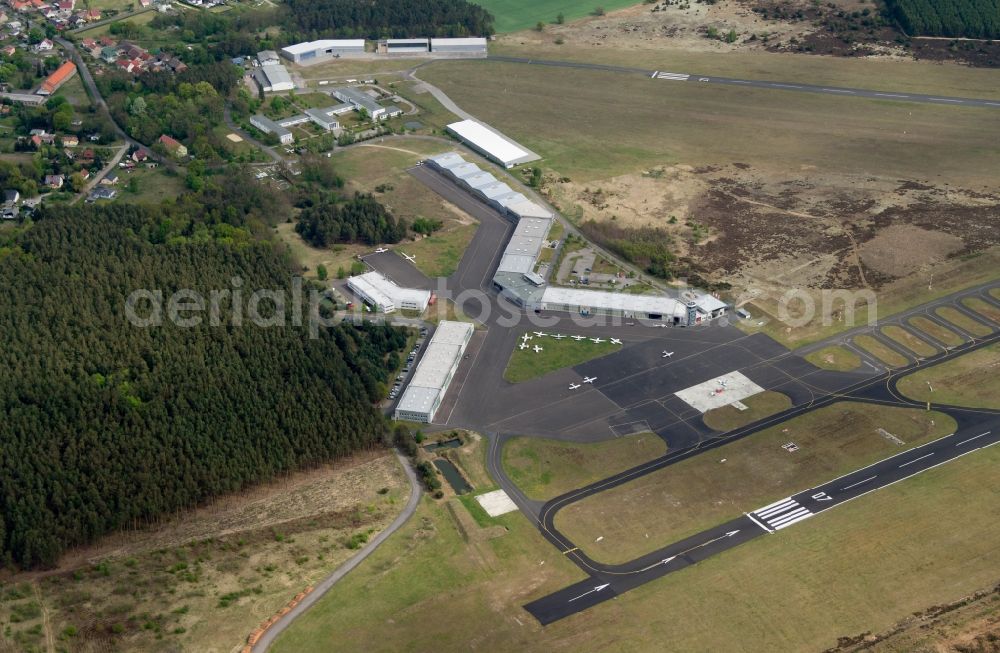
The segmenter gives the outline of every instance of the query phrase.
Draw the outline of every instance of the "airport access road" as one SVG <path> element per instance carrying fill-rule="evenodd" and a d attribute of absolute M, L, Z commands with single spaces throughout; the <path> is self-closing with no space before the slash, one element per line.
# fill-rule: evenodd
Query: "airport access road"
<path fill-rule="evenodd" d="M 495 55 L 490 55 L 485 61 L 582 69 L 629 74 L 642 74 L 657 82 L 691 83 L 732 86 L 781 91 L 816 93 L 844 97 L 853 97 L 877 100 L 924 103 L 951 106 L 978 107 L 1000 109 L 1000 100 L 972 98 L 844 87 L 764 80 L 742 79 L 692 73 L 656 70 L 582 62 L 551 60 Z"/>

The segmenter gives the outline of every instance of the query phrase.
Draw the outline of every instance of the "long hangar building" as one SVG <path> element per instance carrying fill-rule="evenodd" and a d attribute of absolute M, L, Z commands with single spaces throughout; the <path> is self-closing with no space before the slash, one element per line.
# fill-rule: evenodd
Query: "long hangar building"
<path fill-rule="evenodd" d="M 440 321 L 420 361 L 395 410 L 394 419 L 429 423 L 433 420 L 460 363 L 474 330 L 472 324 L 464 322 L 448 321 Z"/>
<path fill-rule="evenodd" d="M 580 313 L 585 315 L 600 314 L 652 320 L 678 326 L 693 326 L 725 315 L 728 309 L 727 304 L 711 294 L 690 290 L 675 298 L 667 295 L 636 295 L 619 292 L 552 286 L 534 269 L 556 215 L 509 187 L 456 152 L 448 152 L 427 158 L 427 164 L 460 187 L 468 191 L 515 224 L 515 229 L 505 249 L 493 278 L 493 287 L 511 301 L 530 310 L 545 310 Z"/>
<path fill-rule="evenodd" d="M 281 56 L 295 63 L 306 64 L 341 57 L 349 57 L 364 54 L 365 50 L 365 39 L 326 39 L 299 43 L 282 48 L 280 52 Z"/>

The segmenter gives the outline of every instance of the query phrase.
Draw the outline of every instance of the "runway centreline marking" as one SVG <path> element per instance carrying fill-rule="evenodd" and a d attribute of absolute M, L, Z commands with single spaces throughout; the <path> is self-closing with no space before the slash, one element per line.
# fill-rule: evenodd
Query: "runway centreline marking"
<path fill-rule="evenodd" d="M 853 484 L 840 489 L 841 492 L 854 488 L 878 477 L 876 475 Z"/>
<path fill-rule="evenodd" d="M 930 453 L 915 459 L 909 461 L 898 466 L 898 468 L 902 468 L 934 455 L 934 451 Z"/>
<path fill-rule="evenodd" d="M 960 446 L 969 442 L 990 434 L 992 431 L 988 431 L 975 436 L 971 437 L 956 444 L 955 447 Z"/>

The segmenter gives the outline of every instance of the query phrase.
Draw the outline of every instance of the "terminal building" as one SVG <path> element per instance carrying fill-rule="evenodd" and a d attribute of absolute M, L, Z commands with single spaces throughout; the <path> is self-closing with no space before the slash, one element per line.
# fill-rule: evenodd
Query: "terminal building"
<path fill-rule="evenodd" d="M 334 117 L 336 114 L 336 107 L 317 108 L 306 109 L 304 113 L 277 120 L 273 120 L 261 114 L 256 114 L 250 118 L 250 124 L 266 134 L 274 134 L 281 144 L 290 144 L 294 142 L 294 134 L 287 128 L 300 124 L 310 122 L 327 131 L 336 131 L 340 130 L 339 121 Z"/>
<path fill-rule="evenodd" d="M 463 322 L 449 321 L 440 321 L 396 407 L 394 416 L 395 420 L 406 420 L 427 423 L 432 422 L 445 396 L 451 381 L 462 360 L 466 348 L 474 332 L 472 324 Z"/>
<path fill-rule="evenodd" d="M 301 64 L 307 64 L 342 57 L 356 56 L 365 53 L 365 39 L 326 39 L 299 43 L 283 47 L 280 52 L 281 56 L 290 61 Z"/>
<path fill-rule="evenodd" d="M 332 88 L 331 94 L 345 105 L 351 106 L 354 110 L 360 111 L 363 108 L 368 113 L 372 120 L 380 120 L 386 118 L 386 108 L 381 106 L 373 97 L 366 92 L 357 88 L 347 87 Z"/>
<path fill-rule="evenodd" d="M 365 302 L 376 310 L 385 313 L 391 313 L 400 310 L 423 312 L 432 300 L 432 291 L 400 287 L 377 271 L 371 271 L 348 279 L 348 288 Z"/>
<path fill-rule="evenodd" d="M 471 120 L 463 120 L 446 126 L 447 131 L 460 140 L 466 145 L 486 158 L 508 169 L 521 164 L 540 159 L 538 155 L 525 148 L 497 131 L 477 121 Z"/>
<path fill-rule="evenodd" d="M 508 300 L 529 310 L 573 312 L 585 315 L 604 315 L 651 320 L 678 326 L 693 326 L 725 315 L 729 305 L 712 295 L 692 290 L 685 291 L 675 298 L 667 295 L 644 295 L 577 288 L 551 286 L 537 271 L 537 262 L 543 248 L 548 245 L 547 236 L 556 216 L 545 207 L 516 192 L 476 165 L 466 161 L 458 152 L 449 152 L 428 158 L 426 164 L 478 198 L 515 224 L 515 229 L 505 248 L 493 279 L 493 288 Z"/>

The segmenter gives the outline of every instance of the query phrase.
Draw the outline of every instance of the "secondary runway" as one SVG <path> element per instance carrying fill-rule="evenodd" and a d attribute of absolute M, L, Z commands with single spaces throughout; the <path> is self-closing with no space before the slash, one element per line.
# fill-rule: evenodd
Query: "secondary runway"
<path fill-rule="evenodd" d="M 992 108 L 1000 109 L 1000 100 L 970 98 L 877 90 L 763 80 L 741 79 L 682 72 L 675 72 L 591 63 L 491 55 L 485 60 L 512 63 L 593 70 L 630 74 L 642 74 L 657 82 L 662 81 L 684 83 L 689 82 L 797 92 L 803 92 L 881 100 L 913 102 L 945 105 Z"/>

